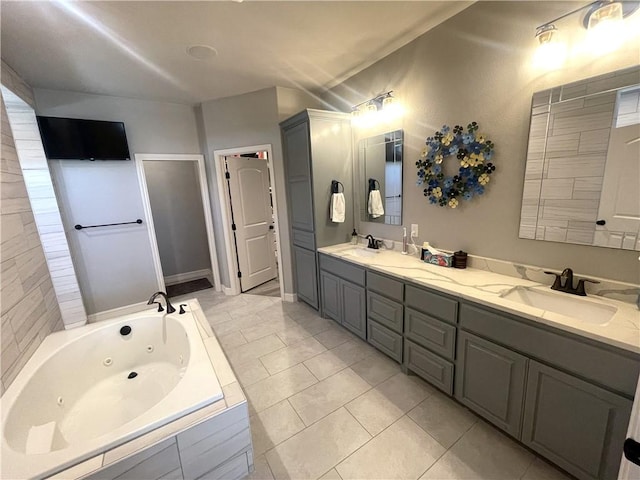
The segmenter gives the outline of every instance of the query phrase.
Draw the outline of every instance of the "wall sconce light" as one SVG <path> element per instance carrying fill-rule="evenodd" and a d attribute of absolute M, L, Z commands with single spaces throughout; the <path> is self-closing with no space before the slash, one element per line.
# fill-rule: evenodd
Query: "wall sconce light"
<path fill-rule="evenodd" d="M 622 20 L 636 11 L 640 6 L 640 1 L 597 0 L 565 14 L 537 27 L 535 36 L 539 43 L 534 59 L 534 65 L 550 68 L 560 68 L 566 59 L 567 53 L 567 46 L 558 39 L 559 31 L 556 25 L 558 21 L 588 8 L 582 23 L 587 30 L 587 50 L 598 55 L 612 52 L 621 46 L 624 42 L 625 38 Z"/>

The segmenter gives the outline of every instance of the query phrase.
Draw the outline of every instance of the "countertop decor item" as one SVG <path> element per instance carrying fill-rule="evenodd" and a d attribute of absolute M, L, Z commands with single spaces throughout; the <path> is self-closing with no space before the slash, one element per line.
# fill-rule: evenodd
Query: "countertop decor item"
<path fill-rule="evenodd" d="M 470 200 L 475 196 L 483 194 L 492 174 L 496 168 L 490 161 L 494 153 L 494 144 L 478 131 L 479 125 L 475 122 L 471 122 L 467 127 L 466 133 L 462 126 L 457 125 L 452 128 L 445 125 L 431 137 L 426 138 L 426 143 L 416 164 L 418 170 L 417 175 L 417 186 L 425 185 L 424 196 L 428 197 L 430 203 L 444 207 L 457 208 L 461 199 Z M 459 162 L 459 167 L 455 175 L 445 175 L 445 158 L 454 157 L 453 162 Z"/>

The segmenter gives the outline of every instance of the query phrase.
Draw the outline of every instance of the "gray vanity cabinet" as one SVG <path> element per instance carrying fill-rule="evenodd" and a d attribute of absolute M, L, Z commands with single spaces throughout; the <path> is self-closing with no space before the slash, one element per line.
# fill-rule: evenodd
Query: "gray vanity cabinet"
<path fill-rule="evenodd" d="M 372 345 L 399 363 L 403 362 L 403 329 L 404 325 L 403 308 L 404 284 L 400 281 L 368 270 L 367 275 L 367 341 Z"/>
<path fill-rule="evenodd" d="M 529 365 L 522 436 L 522 442 L 579 478 L 590 479 L 616 479 L 620 462 L 620 457 L 632 406 L 631 401 L 587 382 L 532 360 Z"/>
<path fill-rule="evenodd" d="M 318 309 L 318 273 L 316 248 L 346 242 L 349 238 L 353 227 L 352 160 L 350 114 L 308 109 L 280 123 L 281 128 L 287 193 L 289 209 L 296 289 L 299 299 Z M 344 223 L 333 223 L 329 217 L 332 179 L 341 182 L 347 204 Z M 298 266 L 300 259 L 305 265 Z"/>
<path fill-rule="evenodd" d="M 407 284 L 405 289 L 404 328 L 404 367 L 406 371 L 410 371 L 417 374 L 449 395 L 453 394 L 454 386 L 456 327 L 458 312 L 458 302 L 453 298 L 422 288 Z"/>
<path fill-rule="evenodd" d="M 324 316 L 331 318 L 363 339 L 366 339 L 366 306 L 365 269 L 323 254 L 319 254 L 320 270 L 320 285 L 321 311 Z"/>
<path fill-rule="evenodd" d="M 458 351 L 457 372 L 455 382 L 455 396 L 459 401 L 515 437 L 519 438 L 528 359 L 522 355 L 461 330 L 458 334 Z"/>

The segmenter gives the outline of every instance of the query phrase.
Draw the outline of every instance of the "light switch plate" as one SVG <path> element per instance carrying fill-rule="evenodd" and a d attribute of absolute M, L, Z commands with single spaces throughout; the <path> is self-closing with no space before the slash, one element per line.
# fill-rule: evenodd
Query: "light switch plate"
<path fill-rule="evenodd" d="M 419 235 L 419 231 L 418 224 L 411 224 L 411 236 L 414 237 L 418 237 Z"/>

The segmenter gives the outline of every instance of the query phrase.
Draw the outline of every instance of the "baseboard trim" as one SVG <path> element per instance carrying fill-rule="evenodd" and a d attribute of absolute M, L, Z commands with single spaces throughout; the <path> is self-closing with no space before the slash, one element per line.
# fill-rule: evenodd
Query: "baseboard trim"
<path fill-rule="evenodd" d="M 110 310 L 99 312 L 92 314 L 88 315 L 88 323 L 93 323 L 118 317 L 133 313 L 136 313 L 152 307 L 145 302 L 138 303 L 116 308 Z"/>
<path fill-rule="evenodd" d="M 285 302 L 294 303 L 298 301 L 297 296 L 297 294 L 288 293 L 284 293 L 284 295 L 282 299 Z"/>
<path fill-rule="evenodd" d="M 212 278 L 212 273 L 211 269 L 202 269 L 198 270 L 189 272 L 181 273 L 164 277 L 165 282 L 165 286 L 169 286 L 205 277 L 206 278 L 213 283 Z"/>
<path fill-rule="evenodd" d="M 223 293 L 227 296 L 232 296 L 234 295 L 233 291 L 231 287 L 222 286 Z"/>

